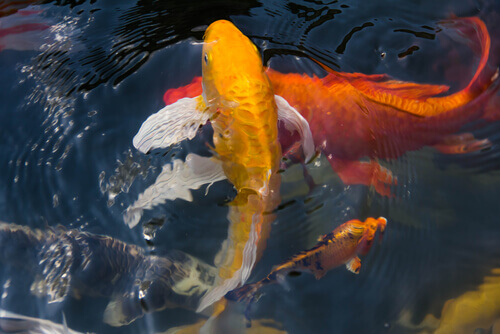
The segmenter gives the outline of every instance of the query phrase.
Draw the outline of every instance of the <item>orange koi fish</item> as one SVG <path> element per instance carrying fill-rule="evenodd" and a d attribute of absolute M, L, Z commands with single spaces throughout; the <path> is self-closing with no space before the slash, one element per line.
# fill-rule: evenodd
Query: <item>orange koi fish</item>
<path fill-rule="evenodd" d="M 329 73 L 322 78 L 298 74 L 284 74 L 271 69 L 267 71 L 275 93 L 281 96 L 308 121 L 313 137 L 315 148 L 325 154 L 333 169 L 345 184 L 361 184 L 371 186 L 381 195 L 390 195 L 390 186 L 396 181 L 390 172 L 379 165 L 376 159 L 395 159 L 408 151 L 417 150 L 425 146 L 434 146 L 444 153 L 464 153 L 482 149 L 491 145 L 487 139 L 477 140 L 470 134 L 457 133 L 463 125 L 485 116 L 486 106 L 499 88 L 498 65 L 492 66 L 488 63 L 491 43 L 488 31 L 483 21 L 476 17 L 445 21 L 441 25 L 452 28 L 467 38 L 473 48 L 481 51 L 479 64 L 474 76 L 465 88 L 451 95 L 439 96 L 449 90 L 447 86 L 420 84 L 395 80 L 384 74 L 370 75 L 337 72 L 319 63 Z M 196 77 L 191 84 L 181 88 L 168 90 L 164 96 L 164 100 L 170 102 L 182 96 L 189 96 L 201 90 L 200 79 Z"/>
<path fill-rule="evenodd" d="M 272 212 L 279 203 L 280 177 L 277 173 L 281 157 L 281 148 L 278 140 L 277 117 L 285 118 L 288 125 L 306 133 L 309 129 L 306 121 L 280 97 L 275 95 L 262 64 L 262 60 L 254 44 L 230 22 L 222 20 L 213 23 L 207 28 L 204 38 L 202 62 L 203 77 L 202 81 L 203 89 L 199 96 L 182 99 L 166 107 L 146 120 L 133 141 L 135 147 L 145 153 L 154 148 L 167 147 L 182 140 L 193 138 L 199 127 L 209 121 L 213 129 L 213 158 L 207 158 L 189 154 L 185 162 L 174 161 L 173 166 L 164 169 L 152 188 L 146 190 L 127 211 L 125 219 L 131 227 L 138 223 L 142 211 L 160 203 L 164 199 L 183 198 L 188 199 L 187 190 L 197 188 L 202 184 L 220 180 L 222 175 L 232 183 L 238 192 L 229 206 L 228 218 L 230 222 L 228 236 L 215 260 L 219 275 L 216 287 L 205 295 L 201 301 L 197 311 L 201 311 L 220 299 L 229 291 L 241 285 L 247 280 L 254 265 L 260 256 L 269 232 L 270 224 L 274 219 Z M 313 147 L 312 136 L 308 132 L 309 144 L 305 143 L 305 147 Z"/>
<path fill-rule="evenodd" d="M 385 230 L 387 222 L 386 218 L 380 217 L 376 219 L 370 217 L 363 222 L 356 219 L 348 221 L 335 229 L 330 233 L 320 237 L 317 244 L 311 249 L 300 253 L 292 257 L 282 264 L 276 267 L 264 278 L 256 283 L 248 284 L 238 289 L 228 293 L 227 298 L 231 300 L 244 300 L 251 302 L 257 292 L 262 286 L 278 282 L 283 282 L 286 276 L 293 273 L 304 271 L 313 273 L 316 279 L 322 278 L 326 272 L 343 264 L 345 264 L 348 270 L 356 274 L 360 273 L 361 263 L 359 255 L 366 255 L 369 251 L 372 245 L 377 230 L 380 230 L 380 239 Z"/>

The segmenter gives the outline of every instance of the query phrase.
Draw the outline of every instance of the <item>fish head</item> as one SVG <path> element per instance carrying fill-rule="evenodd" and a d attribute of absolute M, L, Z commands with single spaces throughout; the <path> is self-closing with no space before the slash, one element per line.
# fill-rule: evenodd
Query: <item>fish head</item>
<path fill-rule="evenodd" d="M 379 232 L 379 239 L 380 241 L 385 231 L 387 223 L 387 219 L 383 217 L 376 218 L 368 217 L 364 223 L 365 225 L 363 234 L 358 244 L 358 253 L 362 255 L 366 255 L 369 251 L 373 243 L 377 229 Z"/>
<path fill-rule="evenodd" d="M 355 219 L 341 225 L 341 228 L 342 226 L 341 232 L 346 233 L 354 240 L 358 241 L 363 235 L 365 232 L 366 226 L 365 222 L 360 221 L 356 219 Z"/>
<path fill-rule="evenodd" d="M 250 83 L 259 80 L 264 80 L 268 82 L 267 76 L 265 75 L 261 58 L 256 46 L 239 30 L 231 22 L 224 20 L 218 20 L 210 25 L 205 32 L 202 56 L 203 90 L 203 96 L 207 106 L 220 106 L 220 104 L 237 104 L 229 107 L 237 107 L 238 101 L 238 95 L 248 87 Z"/>

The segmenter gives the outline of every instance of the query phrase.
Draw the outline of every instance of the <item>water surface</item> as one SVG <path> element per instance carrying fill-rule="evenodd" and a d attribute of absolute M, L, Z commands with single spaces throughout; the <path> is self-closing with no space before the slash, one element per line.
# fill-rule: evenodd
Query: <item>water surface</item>
<path fill-rule="evenodd" d="M 155 179 L 163 165 L 190 152 L 207 155 L 211 131 L 204 128 L 196 139 L 146 156 L 133 149 L 132 139 L 145 119 L 163 107 L 162 95 L 165 91 L 188 83 L 201 72 L 200 52 L 204 28 L 216 19 L 229 19 L 259 47 L 265 64 L 280 71 L 324 75 L 324 71 L 307 57 L 317 58 L 338 72 L 386 73 L 400 80 L 449 85 L 454 92 L 466 86 L 476 69 L 477 59 L 462 38 L 454 38 L 440 29 L 439 21 L 453 16 L 478 16 L 484 20 L 492 37 L 492 56 L 499 55 L 499 1 L 384 1 L 377 2 L 355 1 L 191 1 L 187 3 L 172 1 L 41 1 L 7 7 L 0 15 L 0 30 L 21 25 L 20 31 L 0 33 L 0 172 L 0 220 L 40 229 L 59 225 L 105 235 L 144 247 L 148 253 L 161 254 L 176 248 L 211 263 L 227 233 L 226 204 L 236 195 L 228 182 L 216 182 L 206 194 L 206 187 L 193 192 L 194 202 L 175 200 L 145 212 L 139 227 L 130 230 L 123 222 L 123 212 Z M 275 327 L 291 333 L 411 333 L 419 331 L 401 323 L 402 313 L 410 314 L 411 324 L 419 324 L 429 313 L 438 318 L 445 302 L 479 286 L 492 269 L 500 267 L 500 227 L 498 223 L 500 123 L 478 120 L 464 127 L 478 138 L 488 138 L 492 144 L 489 150 L 459 155 L 445 155 L 430 147 L 406 153 L 399 160 L 381 161 L 400 180 L 393 190 L 395 197 L 383 197 L 364 185 L 345 186 L 322 156 L 307 166 L 317 186 L 310 192 L 298 165 L 282 173 L 281 200 L 266 251 L 250 277 L 252 281 L 262 278 L 274 266 L 297 252 L 314 246 L 316 239 L 349 219 L 384 216 L 389 220 L 386 236 L 363 260 L 361 275 L 355 276 L 343 268 L 334 269 L 318 282 L 308 273 L 288 280 L 289 290 L 277 284 L 265 289 L 265 295 L 252 307 L 252 319 L 270 319 Z M 63 312 L 71 329 L 104 333 L 162 332 L 172 327 L 194 323 L 205 317 L 183 309 L 169 309 L 149 314 L 126 327 L 112 328 L 101 321 L 108 298 L 83 296 L 49 304 L 30 293 L 31 277 L 4 263 L 0 270 L 3 309 L 61 323 Z M 162 226 L 148 234 L 151 223 Z"/>

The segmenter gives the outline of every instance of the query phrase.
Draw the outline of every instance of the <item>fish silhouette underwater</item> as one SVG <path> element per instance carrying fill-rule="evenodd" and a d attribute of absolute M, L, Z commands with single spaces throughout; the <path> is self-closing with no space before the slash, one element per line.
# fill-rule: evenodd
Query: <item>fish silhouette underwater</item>
<path fill-rule="evenodd" d="M 500 268 L 493 268 L 491 273 L 484 277 L 484 282 L 477 287 L 445 302 L 439 318 L 437 318 L 432 314 L 427 314 L 420 324 L 413 324 L 411 321 L 411 312 L 408 310 L 402 310 L 397 324 L 415 333 L 424 334 L 428 333 L 441 334 L 466 334 L 470 333 L 481 334 L 495 334 L 500 332 Z"/>
<path fill-rule="evenodd" d="M 50 31 L 53 25 L 41 16 L 42 10 L 28 9 L 19 9 L 15 6 L 11 8 L 2 8 L 0 4 L 0 52 L 6 50 L 15 50 L 19 51 L 34 50 L 40 50 L 42 45 L 52 40 L 54 34 Z M 28 4 L 24 4 L 19 1 L 18 6 L 28 6 Z"/>
<path fill-rule="evenodd" d="M 499 120 L 498 104 L 499 74 L 497 60 L 490 56 L 491 39 L 486 26 L 482 20 L 476 17 L 449 19 L 438 24 L 460 35 L 479 56 L 479 63 L 474 75 L 466 87 L 456 93 L 444 95 L 450 87 L 443 85 L 434 85 L 400 81 L 383 74 L 366 75 L 359 73 L 345 73 L 335 71 L 315 60 L 327 73 L 323 78 L 302 74 L 282 73 L 268 68 L 267 73 L 276 95 L 281 96 L 307 120 L 313 137 L 314 147 L 325 155 L 332 168 L 346 185 L 360 184 L 374 187 L 375 191 L 382 195 L 391 196 L 390 187 L 398 181 L 391 172 L 378 163 L 378 159 L 395 159 L 407 152 L 417 150 L 425 146 L 433 146 L 443 153 L 455 154 L 472 152 L 488 148 L 491 144 L 488 139 L 476 139 L 472 134 L 459 132 L 464 125 L 478 119 Z M 182 97 L 197 95 L 201 90 L 201 77 L 195 77 L 189 85 L 167 90 L 163 98 L 167 105 Z M 284 152 L 297 148 L 293 147 L 283 148 Z"/>
<path fill-rule="evenodd" d="M 4 266 L 11 266 L 26 271 L 34 277 L 31 287 L 31 293 L 51 303 L 63 302 L 72 296 L 78 298 L 83 295 L 109 297 L 110 301 L 104 311 L 103 322 L 113 326 L 121 326 L 129 324 L 147 313 L 169 308 L 182 308 L 195 311 L 202 297 L 215 286 L 216 268 L 180 251 L 172 250 L 163 256 L 149 255 L 143 248 L 106 236 L 59 227 L 42 230 L 19 225 L 0 222 L 0 261 Z"/>

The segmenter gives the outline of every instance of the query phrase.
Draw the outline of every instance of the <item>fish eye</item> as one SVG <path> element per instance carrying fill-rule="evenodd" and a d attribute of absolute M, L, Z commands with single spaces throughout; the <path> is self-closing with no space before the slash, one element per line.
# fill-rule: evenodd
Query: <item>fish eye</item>
<path fill-rule="evenodd" d="M 207 66 L 208 64 L 208 55 L 206 52 L 204 55 L 204 61 Z"/>

